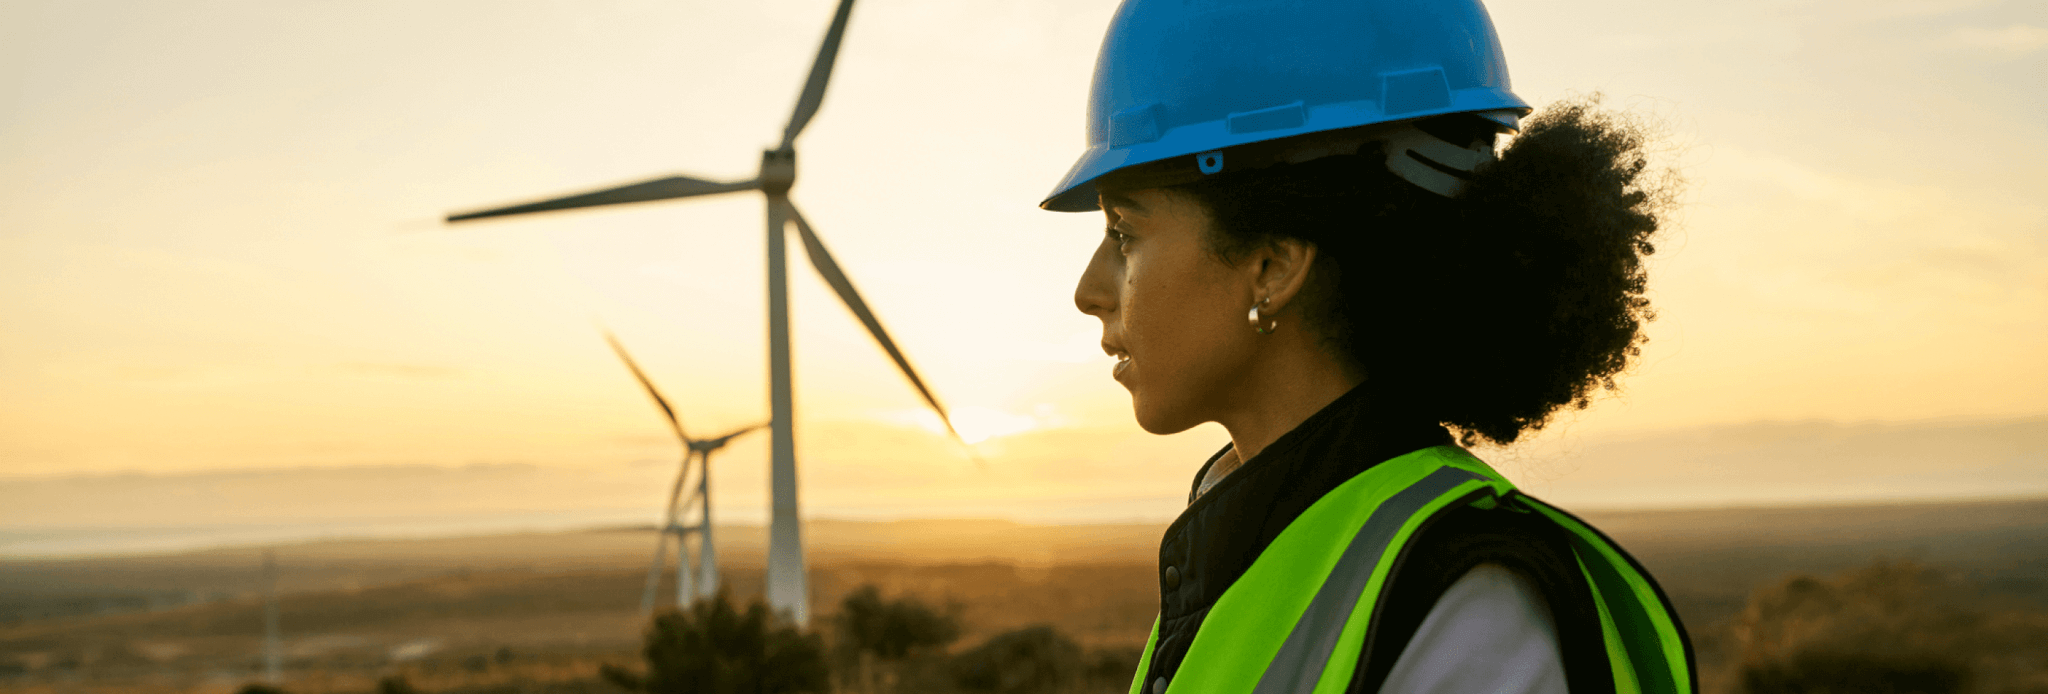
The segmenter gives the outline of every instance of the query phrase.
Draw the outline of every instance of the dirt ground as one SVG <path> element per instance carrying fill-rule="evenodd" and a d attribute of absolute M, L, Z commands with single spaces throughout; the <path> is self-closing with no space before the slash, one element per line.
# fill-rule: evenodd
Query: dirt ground
<path fill-rule="evenodd" d="M 653 535 L 643 528 L 451 539 L 317 542 L 275 547 L 284 595 L 279 604 L 290 692 L 370 692 L 380 678 L 400 673 L 423 692 L 618 691 L 595 676 L 601 664 L 634 665 L 644 620 L 638 609 Z M 172 555 L 68 560 L 0 561 L 0 689 L 35 692 L 106 691 L 230 692 L 255 679 L 263 630 L 259 547 Z M 2007 598 L 2048 607 L 2048 500 L 1995 503 L 1584 514 L 1638 556 L 1659 577 L 1691 629 L 1712 691 L 1722 690 L 1731 626 L 1752 593 L 1798 573 L 1828 575 L 1890 557 L 1937 566 Z M 1050 624 L 1091 650 L 1140 647 L 1156 610 L 1153 546 L 1163 526 L 1029 526 L 995 521 L 827 522 L 809 525 L 814 623 L 828 626 L 843 596 L 863 584 L 957 609 L 964 629 L 956 651 L 1028 624 Z M 725 586 L 743 602 L 760 595 L 765 532 L 741 526 L 720 534 Z"/>

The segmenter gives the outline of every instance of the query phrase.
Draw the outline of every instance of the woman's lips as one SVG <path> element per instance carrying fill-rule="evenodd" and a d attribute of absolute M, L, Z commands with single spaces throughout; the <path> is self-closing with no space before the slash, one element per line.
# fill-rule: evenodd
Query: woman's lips
<path fill-rule="evenodd" d="M 1104 352 L 1118 360 L 1113 368 L 1112 377 L 1120 381 L 1122 374 L 1129 368 L 1132 356 L 1106 339 L 1100 344 Z"/>

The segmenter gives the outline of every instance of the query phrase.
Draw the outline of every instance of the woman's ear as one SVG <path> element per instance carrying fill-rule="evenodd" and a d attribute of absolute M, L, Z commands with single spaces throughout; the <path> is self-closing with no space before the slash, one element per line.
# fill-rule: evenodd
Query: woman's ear
<path fill-rule="evenodd" d="M 1264 300 L 1263 312 L 1269 315 L 1278 314 L 1299 297 L 1306 285 L 1309 274 L 1317 255 L 1315 244 L 1296 238 L 1281 238 L 1273 241 L 1254 254 L 1252 260 L 1256 269 L 1254 301 Z"/>

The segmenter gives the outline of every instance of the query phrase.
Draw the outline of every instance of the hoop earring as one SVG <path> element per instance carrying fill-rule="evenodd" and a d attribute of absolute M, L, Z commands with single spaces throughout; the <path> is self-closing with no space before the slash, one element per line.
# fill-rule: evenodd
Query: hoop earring
<path fill-rule="evenodd" d="M 1272 334 L 1277 329 L 1278 323 L 1277 317 L 1268 323 L 1261 314 L 1261 308 L 1269 303 L 1270 297 L 1261 300 L 1251 308 L 1248 314 L 1248 320 L 1251 326 L 1257 334 L 1262 335 Z"/>

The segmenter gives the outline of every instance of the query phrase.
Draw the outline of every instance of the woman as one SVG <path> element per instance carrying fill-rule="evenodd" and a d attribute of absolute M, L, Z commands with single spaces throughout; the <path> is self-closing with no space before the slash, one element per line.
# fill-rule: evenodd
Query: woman
<path fill-rule="evenodd" d="M 1457 444 L 1512 443 L 1564 406 L 1582 407 L 1635 356 L 1648 311 L 1642 263 L 1663 197 L 1644 176 L 1640 135 L 1589 103 L 1564 103 L 1521 123 L 1531 109 L 1509 90 L 1497 39 L 1477 0 L 1204 3 L 1190 0 L 1126 0 L 1112 23 L 1098 63 L 1090 109 L 1090 148 L 1042 207 L 1065 211 L 1102 210 L 1108 231 L 1076 288 L 1076 307 L 1097 319 L 1142 428 L 1163 435 L 1218 421 L 1232 440 L 1196 474 L 1188 506 L 1161 543 L 1161 611 L 1131 692 L 1695 692 L 1690 644 L 1678 617 L 1646 572 L 1607 538 L 1571 516 L 1527 496 Z M 1497 156 L 1496 135 L 1521 130 Z"/>

